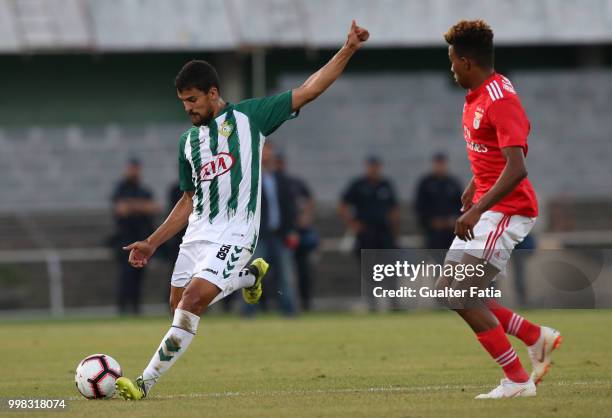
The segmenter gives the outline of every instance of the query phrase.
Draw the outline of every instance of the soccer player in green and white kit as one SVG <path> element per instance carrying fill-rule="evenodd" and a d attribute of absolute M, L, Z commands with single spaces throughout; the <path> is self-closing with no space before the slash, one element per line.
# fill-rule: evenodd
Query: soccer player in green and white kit
<path fill-rule="evenodd" d="M 180 186 L 184 194 L 163 224 L 147 240 L 135 242 L 123 249 L 130 251 L 129 260 L 132 266 L 139 268 L 144 266 L 158 247 L 181 230 L 188 224 L 172 276 L 170 303 L 174 316 L 172 325 L 140 377 L 134 382 L 124 376 L 116 381 L 118 393 L 125 399 L 136 400 L 146 397 L 155 383 L 178 359 L 188 348 L 197 330 L 201 315 L 207 307 L 240 288 L 247 303 L 257 303 L 262 293 L 262 279 L 268 269 L 268 264 L 261 258 L 246 266 L 257 243 L 260 216 L 261 186 L 261 154 L 265 137 L 273 132 L 284 122 L 295 117 L 300 108 L 317 98 L 340 76 L 352 56 L 369 37 L 369 33 L 353 21 L 344 45 L 328 63 L 310 77 L 298 88 L 270 97 L 246 100 L 236 104 L 226 103 L 220 96 L 217 73 L 211 65 L 203 61 L 191 61 L 182 68 L 175 80 L 177 93 L 194 126 L 182 135 L 179 142 L 179 166 Z"/>

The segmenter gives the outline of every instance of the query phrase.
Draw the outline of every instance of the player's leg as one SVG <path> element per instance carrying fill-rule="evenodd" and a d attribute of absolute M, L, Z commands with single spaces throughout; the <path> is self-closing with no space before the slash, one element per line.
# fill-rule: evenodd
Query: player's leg
<path fill-rule="evenodd" d="M 163 338 L 158 348 L 141 376 L 137 378 L 135 383 L 124 377 L 117 379 L 116 384 L 119 395 L 128 400 L 138 400 L 146 397 L 159 378 L 168 371 L 188 348 L 197 331 L 201 315 L 204 310 L 221 291 L 217 286 L 204 279 L 195 277 L 188 284 L 174 313 L 172 325 Z"/>
<path fill-rule="evenodd" d="M 258 268 L 251 265 L 246 269 L 241 268 L 249 261 L 250 253 L 242 248 L 212 243 L 205 243 L 204 260 L 195 267 L 194 277 L 189 282 L 181 297 L 175 312 L 172 324 L 141 376 L 133 384 L 128 378 L 121 378 L 117 380 L 117 387 L 120 395 L 126 399 L 139 399 L 146 397 L 159 378 L 166 373 L 187 349 L 191 343 L 197 331 L 201 315 L 208 306 L 240 288 L 255 286 L 258 280 L 261 285 L 261 277 L 253 272 Z M 257 263 L 261 269 L 261 262 Z"/>
<path fill-rule="evenodd" d="M 243 300 L 247 303 L 242 306 L 242 314 L 248 317 L 253 317 L 257 311 L 266 311 L 268 306 L 269 293 L 264 295 L 263 292 L 259 292 L 259 297 L 255 291 L 254 299 L 249 298 L 248 289 L 243 289 L 242 292 Z M 264 238 L 260 237 L 255 250 L 252 256 L 255 260 L 262 259 L 266 261 L 266 267 L 269 263 L 276 266 L 277 262 L 270 257 L 274 254 L 269 249 L 269 240 Z M 274 283 L 274 271 L 268 273 L 268 268 L 267 266 L 263 274 L 266 275 L 267 287 Z M 252 302 L 256 300 L 255 304 Z M 259 306 L 255 306 L 256 303 Z"/>
<path fill-rule="evenodd" d="M 516 336 L 527 345 L 532 368 L 531 378 L 537 386 L 549 371 L 552 363 L 552 352 L 558 348 L 562 343 L 563 339 L 559 331 L 549 327 L 532 323 L 522 316 L 503 306 L 493 299 L 486 300 L 487 305 L 502 325 L 507 334 Z"/>
<path fill-rule="evenodd" d="M 170 281 L 170 289 L 169 304 L 171 315 L 174 315 L 176 309 L 180 301 L 184 291 L 190 282 L 195 271 L 198 260 L 201 260 L 204 256 L 205 245 L 201 242 L 195 242 L 181 243 Z"/>
<path fill-rule="evenodd" d="M 174 319 L 172 324 L 176 321 L 177 313 L 177 308 L 186 288 L 191 282 L 193 273 L 195 272 L 197 260 L 203 257 L 205 247 L 202 242 L 189 242 L 181 245 L 171 278 L 170 295 L 169 301 L 171 313 Z M 164 346 L 160 353 L 158 348 L 144 373 L 133 382 L 129 378 L 123 377 L 117 380 L 116 384 L 119 395 L 124 398 L 134 400 L 140 399 L 145 396 L 155 380 L 151 375 L 151 371 L 157 372 L 163 369 L 162 359 L 167 359 L 171 355 L 167 350 L 171 347 Z M 146 386 L 143 376 L 148 378 Z M 162 343 L 166 340 L 167 334 Z M 145 372 L 149 369 L 149 374 Z"/>
<path fill-rule="evenodd" d="M 469 297 L 471 288 L 483 289 L 488 287 L 497 274 L 504 269 L 513 246 L 501 238 L 508 226 L 510 219 L 502 214 L 486 212 L 474 229 L 474 239 L 465 243 L 459 243 L 457 238 L 446 256 L 447 263 L 454 266 L 455 276 L 453 280 L 438 281 L 437 286 L 448 286 L 455 290 L 465 291 L 464 297 L 447 301 L 447 306 L 456 311 L 470 326 L 475 333 L 479 342 L 503 370 L 506 377 L 499 386 L 487 394 L 479 395 L 478 399 L 523 396 L 534 396 L 536 392 L 534 384 L 526 373 L 503 328 L 484 300 L 476 297 Z M 460 281 L 456 267 L 461 267 L 463 272 L 467 272 L 470 265 L 470 271 L 484 271 L 484 274 L 463 274 Z M 499 240 L 501 245 L 496 246 Z"/>
<path fill-rule="evenodd" d="M 502 325 L 507 334 L 516 336 L 528 346 L 528 351 L 532 366 L 532 372 L 531 377 L 536 385 L 540 383 L 549 370 L 552 362 L 551 357 L 552 352 L 559 347 L 562 341 L 562 336 L 558 331 L 552 328 L 533 323 L 516 313 L 493 300 L 487 300 L 487 304 Z M 509 257 L 509 252 L 528 235 L 535 223 L 535 219 L 521 216 L 513 216 L 508 220 L 506 229 L 499 237 L 489 254 L 492 262 L 499 258 Z M 498 254 L 495 248 L 500 248 L 502 253 Z"/>
<path fill-rule="evenodd" d="M 465 296 L 447 300 L 447 306 L 459 314 L 466 323 L 471 327 L 482 346 L 499 365 L 510 382 L 523 384 L 530 382 L 529 378 L 502 327 L 484 301 L 476 296 L 470 296 L 472 288 L 483 289 L 488 287 L 493 279 L 500 271 L 492 264 L 484 264 L 482 260 L 471 255 L 464 254 L 461 262 L 446 261 L 449 264 L 455 266 L 475 266 L 472 270 L 476 272 L 476 266 L 480 266 L 484 272 L 483 276 L 464 277 L 460 280 L 454 279 L 446 285 L 454 291 L 461 291 Z M 444 284 L 440 281 L 436 286 L 439 290 Z M 523 389 L 517 386 L 516 390 Z M 465 271 L 467 267 L 461 267 Z"/>
<path fill-rule="evenodd" d="M 249 266 L 245 267 L 250 258 L 250 252 L 240 247 L 210 243 L 206 245 L 207 250 L 202 263 L 198 264 L 194 276 L 182 294 L 174 315 L 172 326 L 162 341 L 158 350 L 143 373 L 142 377 L 146 394 L 162 375 L 167 372 L 170 368 L 187 349 L 196 333 L 201 316 L 207 307 L 227 296 L 236 290 L 246 288 L 251 290 L 258 286 L 261 296 L 261 280 L 267 269 L 267 264 L 261 259 L 254 260 Z M 258 273 L 263 270 L 263 274 Z"/>
<path fill-rule="evenodd" d="M 541 326 L 530 322 L 520 315 L 505 307 L 493 299 L 487 299 L 486 304 L 501 324 L 507 334 L 515 336 L 525 343 L 528 346 L 535 344 L 539 338 Z"/>
<path fill-rule="evenodd" d="M 207 247 L 205 242 L 198 241 L 181 244 L 179 252 L 171 278 L 170 307 L 171 313 L 173 317 L 184 292 L 191 280 L 196 270 L 198 262 L 204 258 Z"/>
<path fill-rule="evenodd" d="M 176 309 L 182 297 L 184 291 L 184 287 L 178 287 L 171 285 L 170 288 L 170 294 L 169 303 L 171 315 L 174 315 Z"/>

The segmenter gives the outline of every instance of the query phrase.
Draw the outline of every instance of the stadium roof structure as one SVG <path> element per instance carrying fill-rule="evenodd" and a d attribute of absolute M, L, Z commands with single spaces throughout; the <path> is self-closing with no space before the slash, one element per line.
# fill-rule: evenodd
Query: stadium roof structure
<path fill-rule="evenodd" d="M 443 45 L 441 34 L 460 18 L 484 18 L 495 28 L 497 44 L 549 44 L 602 43 L 612 41 L 612 0 L 558 0 L 548 1 L 516 0 L 213 0 L 0 0 L 0 53 L 165 51 L 172 50 L 223 51 L 257 47 L 292 47 L 323 48 L 336 47 L 344 38 L 350 20 L 354 18 L 371 31 L 370 47 L 406 47 Z"/>

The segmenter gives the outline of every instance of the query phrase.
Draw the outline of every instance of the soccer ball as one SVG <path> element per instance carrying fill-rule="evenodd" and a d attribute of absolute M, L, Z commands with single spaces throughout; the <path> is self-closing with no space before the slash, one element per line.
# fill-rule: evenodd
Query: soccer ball
<path fill-rule="evenodd" d="M 105 399 L 112 398 L 115 392 L 115 383 L 116 379 L 122 376 L 121 368 L 117 361 L 108 355 L 102 354 L 93 354 L 82 360 L 77 366 L 75 376 L 75 382 L 78 390 L 86 399 Z"/>

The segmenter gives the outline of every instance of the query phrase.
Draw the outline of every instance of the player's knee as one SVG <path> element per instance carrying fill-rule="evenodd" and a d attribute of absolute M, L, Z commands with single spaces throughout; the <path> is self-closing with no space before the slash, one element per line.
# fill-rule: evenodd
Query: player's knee
<path fill-rule="evenodd" d="M 199 316 L 205 308 L 204 304 L 198 292 L 193 290 L 188 287 L 183 293 L 182 297 L 177 307 L 183 310 L 185 310 Z"/>

